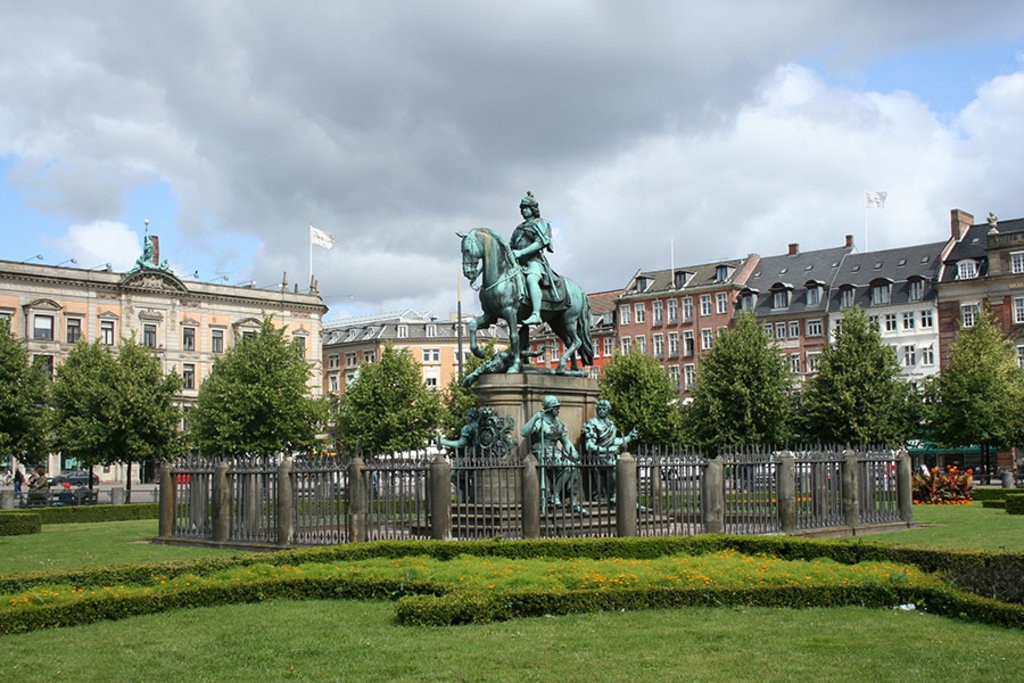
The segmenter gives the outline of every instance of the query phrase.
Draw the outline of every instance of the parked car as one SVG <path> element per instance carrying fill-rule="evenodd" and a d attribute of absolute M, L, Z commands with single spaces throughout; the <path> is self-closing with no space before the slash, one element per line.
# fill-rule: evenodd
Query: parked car
<path fill-rule="evenodd" d="M 49 478 L 49 485 L 54 486 L 63 485 L 65 482 L 72 486 L 89 486 L 89 470 L 68 470 L 56 476 Z M 92 477 L 93 486 L 104 482 L 93 472 Z"/>

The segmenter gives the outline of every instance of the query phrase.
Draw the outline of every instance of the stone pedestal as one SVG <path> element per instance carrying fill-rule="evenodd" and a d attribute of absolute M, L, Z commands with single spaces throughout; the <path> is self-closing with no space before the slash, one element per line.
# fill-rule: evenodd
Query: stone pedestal
<path fill-rule="evenodd" d="M 561 401 L 559 416 L 578 451 L 582 452 L 581 436 L 584 423 L 595 415 L 599 391 L 597 379 L 534 373 L 513 374 L 486 374 L 479 378 L 476 389 L 480 407 L 490 408 L 498 415 L 509 416 L 513 419 L 515 435 L 520 438 L 517 452 L 521 461 L 529 452 L 529 441 L 520 437 L 520 431 L 532 415 L 543 408 L 542 403 L 544 397 L 551 394 Z"/>

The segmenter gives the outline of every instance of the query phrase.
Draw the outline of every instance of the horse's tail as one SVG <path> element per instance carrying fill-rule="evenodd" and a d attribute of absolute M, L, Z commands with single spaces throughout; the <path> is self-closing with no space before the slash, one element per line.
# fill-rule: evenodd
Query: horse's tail
<path fill-rule="evenodd" d="M 581 313 L 577 322 L 577 333 L 581 343 L 578 353 L 585 366 L 593 366 L 595 356 L 594 349 L 593 340 L 591 336 L 591 309 L 589 298 L 586 293 L 581 290 L 582 296 Z"/>

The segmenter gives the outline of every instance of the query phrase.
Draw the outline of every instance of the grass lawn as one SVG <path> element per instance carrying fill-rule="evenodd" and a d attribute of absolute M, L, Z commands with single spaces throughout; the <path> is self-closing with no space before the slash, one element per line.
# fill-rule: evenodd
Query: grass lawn
<path fill-rule="evenodd" d="M 185 610 L 77 627 L 0 637 L 0 659 L 10 680 L 139 681 L 345 680 L 362 681 L 676 681 L 874 680 L 927 681 L 1024 680 L 1021 631 L 960 622 L 919 612 L 854 607 L 804 610 L 720 608 L 586 614 L 444 628 L 411 628 L 394 624 L 394 606 L 386 602 L 326 601 L 272 601 L 260 604 Z M 51 525 L 38 535 L 0 539 L 0 573 L 136 562 L 190 559 L 232 551 L 141 544 L 156 533 L 155 520 L 86 525 Z M 976 506 L 914 507 L 915 519 L 932 526 L 891 534 L 864 536 L 861 540 L 942 547 L 1024 551 L 1024 518 Z"/>

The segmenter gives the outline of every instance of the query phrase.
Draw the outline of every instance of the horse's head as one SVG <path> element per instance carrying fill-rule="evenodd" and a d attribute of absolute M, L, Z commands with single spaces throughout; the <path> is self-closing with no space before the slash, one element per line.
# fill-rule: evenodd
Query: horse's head
<path fill-rule="evenodd" d="M 462 268 L 464 276 L 469 280 L 471 285 L 479 276 L 481 271 L 481 261 L 483 257 L 484 250 L 483 246 L 477 236 L 478 228 L 464 233 L 456 233 L 462 240 L 461 246 L 462 258 Z"/>

